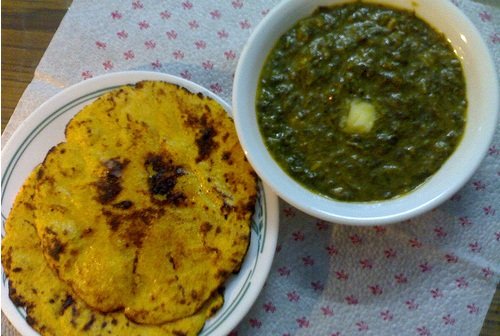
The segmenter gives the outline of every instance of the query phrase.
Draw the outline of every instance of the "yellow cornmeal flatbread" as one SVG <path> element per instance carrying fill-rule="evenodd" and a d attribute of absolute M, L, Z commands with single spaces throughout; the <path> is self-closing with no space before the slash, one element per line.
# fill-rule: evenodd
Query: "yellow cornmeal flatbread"
<path fill-rule="evenodd" d="M 40 241 L 34 227 L 33 206 L 32 198 L 35 184 L 37 171 L 34 170 L 17 197 L 6 224 L 6 230 L 7 234 L 2 243 L 2 262 L 6 273 L 9 278 L 9 290 L 11 299 L 15 304 L 25 307 L 27 311 L 27 322 L 36 330 L 44 335 L 140 335 L 145 336 L 152 335 L 196 335 L 202 328 L 206 319 L 222 306 L 223 296 L 217 293 L 209 299 L 199 312 L 189 317 L 161 325 L 141 325 L 128 320 L 123 313 L 117 312 L 105 314 L 92 309 L 87 305 L 72 292 L 71 288 L 59 279 L 48 266 L 40 247 Z"/>
<path fill-rule="evenodd" d="M 238 271 L 249 244 L 250 224 L 256 197 L 256 177 L 239 144 L 233 123 L 221 106 L 213 100 L 168 83 L 148 81 L 132 86 L 126 86 L 106 94 L 79 112 L 67 125 L 65 142 L 53 148 L 44 160 L 38 178 L 34 200 L 36 220 L 35 224 L 47 262 L 63 281 L 85 302 L 96 310 L 107 312 L 123 309 L 126 316 L 137 323 L 157 324 L 182 318 L 198 311 L 231 274 Z"/>

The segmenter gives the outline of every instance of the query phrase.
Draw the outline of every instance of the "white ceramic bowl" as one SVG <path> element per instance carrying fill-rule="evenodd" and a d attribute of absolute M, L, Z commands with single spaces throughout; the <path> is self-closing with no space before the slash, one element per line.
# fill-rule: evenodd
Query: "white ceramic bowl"
<path fill-rule="evenodd" d="M 272 158 L 265 145 L 258 126 L 255 109 L 256 89 L 260 72 L 266 58 L 277 39 L 300 19 L 309 15 L 319 6 L 351 2 L 352 0 L 292 0 L 283 2 L 273 8 L 257 27 L 246 44 L 240 58 L 235 75 L 233 94 L 233 110 L 237 131 L 248 158 L 261 178 L 283 199 L 306 213 L 328 221 L 356 225 L 378 225 L 401 221 L 428 211 L 448 199 L 466 183 L 480 164 L 492 139 L 497 123 L 499 92 L 496 74 L 491 56 L 478 31 L 462 12 L 449 1 L 423 0 L 371 0 L 367 1 L 415 11 L 417 15 L 439 31 L 443 32 L 452 45 L 462 63 L 466 80 L 468 105 L 466 125 L 463 137 L 457 149 L 439 170 L 423 184 L 410 193 L 391 200 L 372 202 L 343 202 L 333 200 L 312 192 L 302 186 L 287 175 Z"/>

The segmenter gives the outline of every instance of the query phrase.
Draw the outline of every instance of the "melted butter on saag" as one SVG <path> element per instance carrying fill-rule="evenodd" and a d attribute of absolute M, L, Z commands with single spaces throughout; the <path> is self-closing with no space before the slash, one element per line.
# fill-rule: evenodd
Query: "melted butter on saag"
<path fill-rule="evenodd" d="M 368 201 L 390 199 L 413 190 L 439 169 L 455 149 L 463 134 L 467 104 L 465 93 L 465 81 L 460 62 L 444 36 L 434 30 L 412 12 L 376 5 L 355 3 L 341 6 L 319 8 L 311 16 L 301 20 L 280 38 L 268 57 L 261 74 L 256 103 L 259 125 L 266 144 L 276 160 L 289 175 L 315 192 L 337 199 L 349 201 Z M 353 109 L 361 114 L 352 116 Z"/>

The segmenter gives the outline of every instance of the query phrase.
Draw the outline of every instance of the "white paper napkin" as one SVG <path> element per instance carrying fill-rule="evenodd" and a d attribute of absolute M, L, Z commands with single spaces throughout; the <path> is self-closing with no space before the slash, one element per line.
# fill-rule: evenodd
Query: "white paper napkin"
<path fill-rule="evenodd" d="M 479 170 L 461 191 L 439 208 L 412 220 L 386 227 L 359 228 L 326 223 L 306 215 L 282 201 L 279 244 L 270 276 L 262 293 L 250 312 L 233 332 L 233 336 L 254 335 L 478 335 L 500 276 L 500 125 L 490 149 Z M 243 46 L 253 29 L 277 1 L 197 1 L 193 0 L 163 1 L 144 0 L 122 1 L 75 0 L 48 48 L 2 137 L 4 143 L 14 130 L 38 105 L 62 89 L 87 78 L 110 72 L 128 70 L 148 70 L 165 72 L 187 78 L 208 88 L 230 103 L 234 71 Z M 500 8 L 468 1 L 453 0 L 455 4 L 476 24 L 492 53 L 498 70 L 500 65 Z M 10 328 L 2 326 L 2 334 L 13 334 Z"/>

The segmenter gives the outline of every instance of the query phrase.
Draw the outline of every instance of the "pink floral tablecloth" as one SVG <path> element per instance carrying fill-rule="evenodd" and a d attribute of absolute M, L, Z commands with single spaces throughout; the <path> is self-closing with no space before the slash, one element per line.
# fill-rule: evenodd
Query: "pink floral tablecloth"
<path fill-rule="evenodd" d="M 280 203 L 280 234 L 274 262 L 267 282 L 260 296 L 248 314 L 230 335 L 321 335 L 325 336 L 366 335 L 478 335 L 500 276 L 500 125 L 496 135 L 480 168 L 464 188 L 443 205 L 424 215 L 392 226 L 361 228 L 327 223 L 304 214 L 284 202 Z M 233 75 L 244 43 L 259 22 L 278 1 L 250 0 L 199 1 L 195 0 L 158 1 L 152 0 L 119 1 L 75 0 L 48 48 L 2 137 L 3 142 L 7 141 L 15 128 L 42 102 L 69 85 L 105 73 L 127 70 L 148 70 L 168 73 L 189 79 L 208 88 L 230 103 Z M 463 0 L 453 0 L 478 28 L 491 51 L 498 71 L 500 67 L 500 3 L 493 1 L 474 2 Z M 4 323 L 1 334 L 14 335 L 11 326 Z"/>

